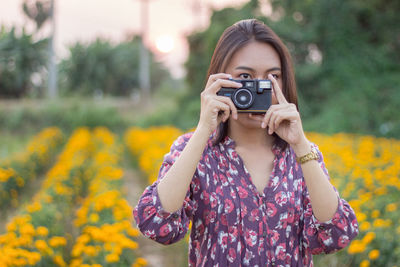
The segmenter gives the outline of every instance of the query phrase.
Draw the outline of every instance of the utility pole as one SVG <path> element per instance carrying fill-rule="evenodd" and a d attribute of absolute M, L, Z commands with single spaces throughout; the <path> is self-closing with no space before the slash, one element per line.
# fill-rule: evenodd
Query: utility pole
<path fill-rule="evenodd" d="M 52 99 L 56 98 L 58 94 L 57 89 L 57 68 L 55 60 L 54 42 L 56 30 L 56 25 L 54 12 L 55 10 L 55 0 L 51 0 L 50 3 L 50 16 L 51 30 L 49 38 L 48 49 L 48 88 L 47 97 Z"/>
<path fill-rule="evenodd" d="M 148 27 L 149 7 L 148 5 L 150 0 L 141 0 L 141 47 L 140 60 L 139 81 L 142 93 L 142 100 L 147 104 L 150 99 L 150 67 L 149 52 L 145 45 L 147 37 Z"/>

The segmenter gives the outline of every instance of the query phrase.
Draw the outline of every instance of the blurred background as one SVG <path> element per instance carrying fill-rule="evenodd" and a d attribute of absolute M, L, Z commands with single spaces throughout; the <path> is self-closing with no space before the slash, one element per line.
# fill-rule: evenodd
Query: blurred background
<path fill-rule="evenodd" d="M 152 181 L 164 154 L 178 134 L 196 126 L 199 116 L 200 103 L 199 94 L 204 88 L 207 69 L 215 46 L 224 29 L 240 19 L 255 18 L 262 20 L 280 36 L 291 52 L 295 67 L 301 114 L 305 130 L 330 138 L 344 135 L 346 139 L 323 139 L 327 155 L 332 147 L 346 144 L 345 148 L 361 156 L 359 161 L 348 167 L 364 164 L 359 173 L 336 171 L 341 180 L 336 186 L 349 189 L 349 198 L 362 201 L 354 203 L 361 218 L 372 225 L 375 219 L 386 212 L 396 216 L 386 231 L 399 232 L 398 223 L 399 189 L 395 181 L 399 176 L 398 169 L 393 170 L 393 165 L 400 165 L 399 156 L 400 118 L 398 110 L 400 106 L 400 2 L 396 0 L 320 0 L 291 1 L 287 0 L 126 0 L 112 1 L 100 0 L 70 1 L 52 0 L 0 0 L 0 158 L 3 171 L 12 169 L 17 172 L 20 153 L 25 153 L 42 132 L 50 127 L 56 127 L 62 136 L 61 146 L 48 155 L 48 165 L 40 167 L 33 175 L 35 182 L 10 182 L 11 173 L 0 175 L 4 199 L 15 198 L 14 204 L 2 211 L 0 235 L 8 231 L 6 225 L 18 214 L 24 214 L 25 206 L 40 188 L 42 182 L 64 145 L 68 144 L 78 129 L 97 129 L 104 126 L 127 153 L 120 164 L 125 173 L 123 185 L 129 204 L 133 206 L 146 185 Z M 396 240 L 385 247 L 387 255 L 394 251 L 396 256 L 386 256 L 380 249 L 383 243 L 376 241 L 366 223 L 358 247 L 337 257 L 319 260 L 321 265 L 346 266 L 396 266 L 400 265 L 400 253 Z M 148 259 L 146 264 L 178 266 L 177 260 L 186 263 L 186 244 L 167 249 L 158 246 L 154 253 L 144 242 L 142 254 L 161 254 Z M 387 195 L 380 207 L 363 210 L 363 205 L 376 195 L 366 194 L 383 186 L 378 182 L 363 182 L 357 179 L 374 179 L 370 177 L 392 178 L 393 183 L 378 192 L 376 196 Z M 163 134 L 169 136 L 158 143 L 157 151 L 140 162 L 140 148 L 132 144 L 132 138 L 138 143 Z M 78 235 L 75 231 L 67 242 L 73 242 L 61 257 L 66 265 L 72 264 L 74 257 L 69 254 Z M 136 255 L 136 266 L 144 265 L 147 260 Z M 2 244 L 10 238 L 3 237 L 0 241 L 0 255 L 6 251 Z M 49 263 L 63 265 L 49 256 Z M 10 194 L 13 187 L 22 189 L 17 193 Z M 350 156 L 339 151 L 340 156 L 348 160 Z M 372 163 L 378 158 L 382 160 L 382 165 Z M 104 266 L 113 262 L 109 256 Z M 387 176 L 382 174 L 387 170 L 391 171 Z M 382 240 L 390 238 L 382 234 Z"/>

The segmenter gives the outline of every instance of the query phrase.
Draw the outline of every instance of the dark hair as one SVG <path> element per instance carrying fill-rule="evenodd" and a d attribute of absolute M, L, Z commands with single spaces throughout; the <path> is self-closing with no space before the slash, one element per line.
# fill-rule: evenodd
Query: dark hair
<path fill-rule="evenodd" d="M 235 53 L 241 48 L 250 43 L 255 41 L 269 44 L 275 49 L 279 56 L 281 64 L 282 78 L 282 92 L 289 103 L 295 104 L 298 110 L 297 93 L 295 79 L 291 57 L 286 47 L 278 36 L 269 27 L 259 20 L 253 19 L 249 19 L 239 21 L 226 29 L 221 36 L 214 51 L 208 71 L 207 78 L 211 75 L 225 71 L 229 62 Z M 214 144 L 218 144 L 227 136 L 228 126 L 228 122 L 219 124 L 217 134 L 214 140 Z M 275 144 L 282 148 L 287 148 L 287 143 L 274 133 L 275 139 Z"/>

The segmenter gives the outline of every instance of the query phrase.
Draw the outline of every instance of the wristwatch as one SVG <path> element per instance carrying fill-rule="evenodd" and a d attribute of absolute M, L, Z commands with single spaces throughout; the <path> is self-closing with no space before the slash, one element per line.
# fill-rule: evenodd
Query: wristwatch
<path fill-rule="evenodd" d="M 296 157 L 296 161 L 301 164 L 303 164 L 309 161 L 313 160 L 317 160 L 319 159 L 319 155 L 317 151 L 315 149 L 311 149 L 311 152 L 308 153 L 300 157 Z"/>

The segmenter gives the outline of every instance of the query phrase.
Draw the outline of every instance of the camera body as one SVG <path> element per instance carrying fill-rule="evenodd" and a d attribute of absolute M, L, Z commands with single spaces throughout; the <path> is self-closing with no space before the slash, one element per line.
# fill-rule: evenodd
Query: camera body
<path fill-rule="evenodd" d="M 232 101 L 236 107 L 238 112 L 243 113 L 265 113 L 271 105 L 271 98 L 272 82 L 269 80 L 231 80 L 242 84 L 242 87 L 238 88 L 232 88 L 222 87 L 216 94 L 222 96 L 230 97 Z"/>

